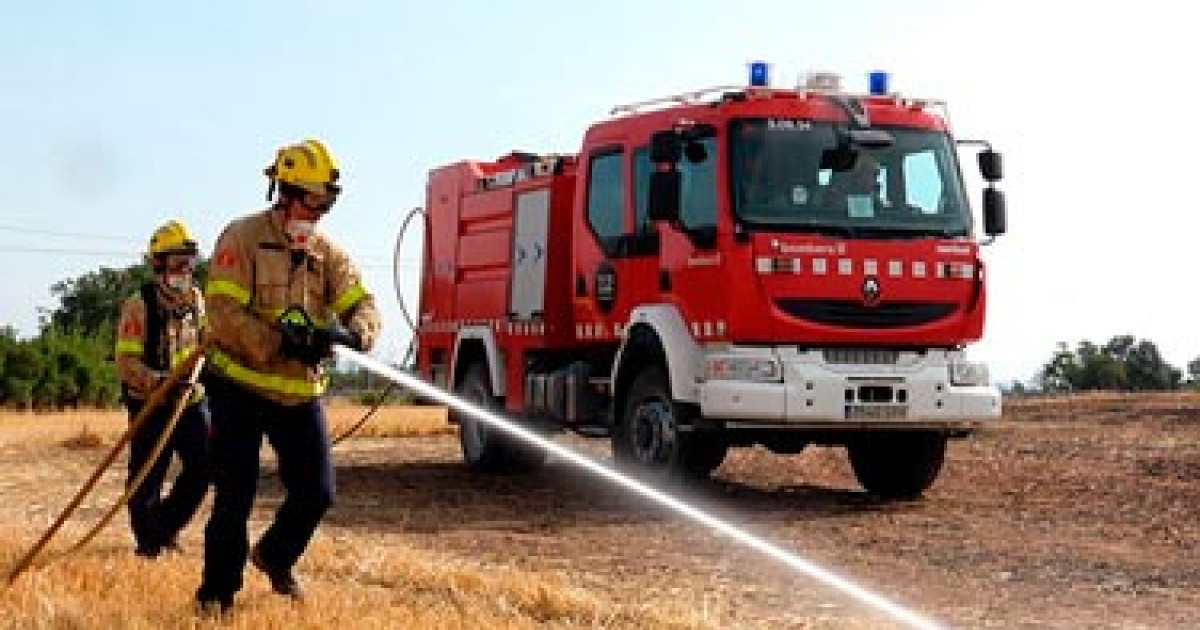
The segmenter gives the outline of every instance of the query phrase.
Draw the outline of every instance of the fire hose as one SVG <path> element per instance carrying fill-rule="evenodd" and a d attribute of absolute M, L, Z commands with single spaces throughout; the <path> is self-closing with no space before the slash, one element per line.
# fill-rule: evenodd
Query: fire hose
<path fill-rule="evenodd" d="M 194 389 L 205 361 L 204 353 L 207 348 L 205 343 L 170 373 L 157 388 L 150 393 L 143 408 L 134 416 L 125 432 L 92 474 L 79 489 L 50 527 L 16 564 L 8 576 L 9 585 L 33 565 L 41 553 L 92 490 L 120 453 L 155 411 L 173 394 L 177 395 L 172 411 L 160 435 L 153 446 L 146 461 L 130 480 L 124 493 L 89 531 L 65 551 L 46 562 L 63 558 L 77 552 L 91 542 L 111 521 L 140 487 L 167 445 Z M 335 446 L 359 430 L 383 405 L 388 395 L 398 385 L 391 381 L 373 407 L 355 424 L 336 438 L 331 444 Z"/>
<path fill-rule="evenodd" d="M 898 604 L 791 552 L 749 533 L 659 490 L 655 489 L 499 416 L 466 400 L 454 396 L 412 375 L 403 372 L 347 347 L 334 345 L 335 354 L 418 394 L 474 416 L 491 425 L 630 491 L 637 493 L 749 548 L 879 611 L 909 627 L 924 630 L 940 630 L 941 626 Z M 177 367 L 150 396 L 145 407 L 135 416 L 128 429 L 100 466 L 80 489 L 56 521 L 18 563 L 9 576 L 9 585 L 25 571 L 114 460 L 119 452 L 150 414 L 183 379 L 183 374 L 189 374 L 185 395 L 180 399 L 185 402 L 203 363 L 203 347 Z M 133 493 L 130 489 L 98 526 L 67 553 L 83 547 Z M 153 464 L 171 430 L 167 428 L 146 468 Z M 183 403 L 177 402 L 171 428 L 184 407 Z M 135 479 L 139 483 L 146 472 L 142 470 Z"/>
<path fill-rule="evenodd" d="M 401 365 L 407 365 L 415 353 L 416 335 L 416 323 L 407 306 L 407 302 L 398 281 L 395 285 L 397 301 L 404 322 L 412 335 L 412 339 L 409 344 L 401 361 Z M 409 228 L 416 217 L 425 215 L 422 207 L 417 207 L 410 210 L 405 216 L 398 231 L 393 256 L 393 266 L 394 278 L 399 278 L 401 270 L 401 259 L 400 254 Z M 387 386 L 373 406 L 355 424 L 338 436 L 332 442 L 332 446 L 336 446 L 359 430 L 381 407 L 397 385 L 394 381 L 389 381 Z M 428 256 L 428 247 L 425 252 Z"/>
<path fill-rule="evenodd" d="M 157 462 L 170 439 L 178 422 L 188 405 L 206 358 L 201 355 L 192 369 L 183 389 L 174 392 L 178 397 L 166 424 L 143 466 L 129 482 L 125 492 L 90 530 L 62 555 L 65 556 L 76 552 L 94 539 L 122 507 L 126 505 L 132 496 L 140 487 L 151 470 Z"/>
<path fill-rule="evenodd" d="M 146 463 L 130 483 L 125 494 L 83 538 L 62 555 L 73 553 L 91 541 L 128 500 L 144 479 L 166 445 L 194 387 L 204 363 L 204 354 L 208 347 L 207 343 L 202 345 L 171 371 L 167 376 L 148 396 L 145 404 L 131 421 L 127 429 L 100 464 L 71 499 L 58 517 L 39 539 L 14 566 L 7 579 L 10 585 L 33 564 L 37 557 L 95 486 L 101 477 L 136 433 L 170 395 L 179 394 L 173 413 Z M 181 383 L 185 385 L 183 392 L 178 388 Z"/>
<path fill-rule="evenodd" d="M 460 412 L 469 414 L 489 425 L 625 489 L 649 499 L 790 569 L 817 581 L 897 620 L 907 627 L 923 630 L 943 630 L 940 625 L 844 577 L 792 552 L 707 513 L 667 493 L 650 486 L 547 438 L 496 413 L 444 391 L 414 375 L 403 372 L 347 347 L 334 345 L 335 354 L 408 389 L 416 394 L 438 402 Z"/>
<path fill-rule="evenodd" d="M 167 445 L 194 389 L 205 361 L 204 353 L 209 344 L 204 344 L 172 371 L 148 397 L 144 406 L 131 421 L 128 428 L 97 468 L 81 487 L 53 523 L 17 563 L 8 575 L 8 584 L 12 584 L 23 573 L 32 567 L 41 553 L 92 490 L 120 453 L 155 411 L 173 394 L 177 396 L 172 412 L 143 465 L 128 482 L 124 493 L 84 535 L 64 552 L 46 561 L 47 563 L 74 554 L 91 542 L 111 521 L 140 487 Z M 337 437 L 331 444 L 335 446 L 359 430 L 383 405 L 388 395 L 397 385 L 390 381 L 388 386 L 374 405 L 359 421 Z M 411 354 L 411 347 L 406 357 Z"/>

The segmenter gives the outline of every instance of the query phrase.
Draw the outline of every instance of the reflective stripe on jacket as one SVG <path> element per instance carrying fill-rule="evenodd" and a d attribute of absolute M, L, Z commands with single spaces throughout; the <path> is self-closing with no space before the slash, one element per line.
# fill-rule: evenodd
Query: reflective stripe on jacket
<path fill-rule="evenodd" d="M 205 316 L 204 301 L 199 289 L 192 289 L 189 300 L 172 300 L 159 293 L 159 300 L 166 300 L 159 344 L 165 353 L 167 361 L 166 370 L 156 369 L 150 365 L 158 362 L 144 355 L 147 330 L 147 307 L 140 291 L 125 299 L 122 304 L 116 331 L 115 354 L 119 377 L 129 393 L 135 399 L 144 400 L 169 370 L 179 365 L 195 351 L 202 339 Z M 191 402 L 197 402 L 202 396 L 196 395 Z"/>
<path fill-rule="evenodd" d="M 316 325 L 326 325 L 336 317 L 359 335 L 367 349 L 373 345 L 381 325 L 373 298 L 362 285 L 359 272 L 343 251 L 320 233 L 314 235 L 308 253 L 295 254 L 289 250 L 278 211 L 267 210 L 235 220 L 222 233 L 216 245 L 205 290 L 210 326 L 215 344 L 210 354 L 210 367 L 224 377 L 248 387 L 277 402 L 291 405 L 321 396 L 327 380 L 320 366 L 313 368 L 280 353 L 281 338 L 276 321 L 285 310 L 296 305 L 308 313 Z"/>

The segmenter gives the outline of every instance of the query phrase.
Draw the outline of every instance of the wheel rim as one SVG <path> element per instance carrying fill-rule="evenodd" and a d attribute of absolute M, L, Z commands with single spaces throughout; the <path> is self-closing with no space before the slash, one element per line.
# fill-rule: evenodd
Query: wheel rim
<path fill-rule="evenodd" d="M 643 464 L 660 465 L 669 461 L 674 450 L 677 439 L 677 422 L 671 405 L 666 401 L 655 399 L 645 401 L 637 406 L 631 420 L 631 449 L 636 461 Z"/>

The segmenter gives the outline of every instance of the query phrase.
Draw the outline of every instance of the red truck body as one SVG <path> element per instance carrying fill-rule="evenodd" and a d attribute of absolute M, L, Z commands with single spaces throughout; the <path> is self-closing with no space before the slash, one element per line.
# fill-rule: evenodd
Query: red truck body
<path fill-rule="evenodd" d="M 758 441 L 786 453 L 812 442 L 847 444 L 860 460 L 879 459 L 878 437 L 885 434 L 898 448 L 920 450 L 999 415 L 999 397 L 981 366 L 964 361 L 962 348 L 983 334 L 986 300 L 984 269 L 949 130 L 933 105 L 890 95 L 846 95 L 827 91 L 746 88 L 705 91 L 635 106 L 588 129 L 578 155 L 537 155 L 514 152 L 491 162 L 463 160 L 431 171 L 427 191 L 424 269 L 420 295 L 417 370 L 440 385 L 473 394 L 543 427 L 568 427 L 613 435 L 617 460 L 671 473 L 701 474 L 686 451 L 707 453 Z M 681 215 L 653 221 L 656 171 L 680 170 Z M 873 195 L 847 195 L 844 208 L 825 197 L 855 168 L 873 178 Z M 662 133 L 675 133 L 686 157 L 673 164 L 655 160 L 653 142 Z M 472 427 L 480 443 L 463 445 L 469 462 L 489 464 L 487 437 Z M 694 444 L 677 437 L 684 433 L 708 436 Z M 660 407 L 675 414 L 667 422 L 655 419 Z M 639 407 L 646 390 L 661 393 Z M 712 468 L 709 455 L 698 468 Z"/>

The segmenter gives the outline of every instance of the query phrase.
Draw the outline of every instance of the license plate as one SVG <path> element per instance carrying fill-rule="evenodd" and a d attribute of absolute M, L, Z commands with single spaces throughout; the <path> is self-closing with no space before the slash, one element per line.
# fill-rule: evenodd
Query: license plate
<path fill-rule="evenodd" d="M 872 405 L 846 405 L 845 410 L 847 420 L 892 420 L 905 418 L 907 414 L 907 405 L 899 404 L 874 404 Z"/>

